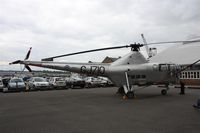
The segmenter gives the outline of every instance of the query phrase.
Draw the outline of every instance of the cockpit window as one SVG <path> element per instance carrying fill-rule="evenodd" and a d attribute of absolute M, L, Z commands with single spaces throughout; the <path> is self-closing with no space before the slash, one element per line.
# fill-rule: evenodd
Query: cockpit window
<path fill-rule="evenodd" d="M 164 71 L 168 70 L 168 68 L 167 64 L 159 64 L 159 71 Z"/>
<path fill-rule="evenodd" d="M 156 64 L 153 65 L 153 70 L 158 70 L 158 65 Z"/>
<path fill-rule="evenodd" d="M 177 68 L 179 67 L 174 64 L 159 64 L 159 71 L 176 71 L 174 70 L 179 69 Z"/>

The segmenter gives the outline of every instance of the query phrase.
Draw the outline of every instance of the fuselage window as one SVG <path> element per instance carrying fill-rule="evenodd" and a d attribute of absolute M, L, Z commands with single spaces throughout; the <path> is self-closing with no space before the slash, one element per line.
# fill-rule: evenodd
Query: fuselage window
<path fill-rule="evenodd" d="M 134 79 L 135 79 L 135 75 L 131 75 L 131 78 Z"/>
<path fill-rule="evenodd" d="M 141 78 L 146 78 L 146 75 L 141 75 Z"/>
<path fill-rule="evenodd" d="M 164 71 L 168 70 L 168 66 L 165 64 L 160 64 L 159 67 L 159 71 Z"/>
<path fill-rule="evenodd" d="M 158 65 L 156 64 L 153 65 L 153 70 L 158 70 Z"/>
<path fill-rule="evenodd" d="M 139 78 L 144 79 L 146 78 L 146 75 L 131 75 L 131 77 L 130 75 L 131 79 L 141 79 Z"/>
<path fill-rule="evenodd" d="M 136 75 L 136 79 L 137 77 L 139 80 L 140 76 L 141 75 Z"/>

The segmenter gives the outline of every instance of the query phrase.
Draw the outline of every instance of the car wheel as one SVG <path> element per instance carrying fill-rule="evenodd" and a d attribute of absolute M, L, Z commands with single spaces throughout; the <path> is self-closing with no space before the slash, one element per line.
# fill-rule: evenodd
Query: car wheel
<path fill-rule="evenodd" d="M 86 85 L 82 85 L 81 88 L 84 88 L 85 86 Z"/>
<path fill-rule="evenodd" d="M 35 91 L 35 85 L 34 85 L 30 87 L 31 89 L 31 90 Z"/>
<path fill-rule="evenodd" d="M 71 89 L 75 88 L 74 87 L 74 85 L 71 85 Z"/>
<path fill-rule="evenodd" d="M 2 91 L 4 93 L 6 93 L 8 90 L 8 88 L 3 88 Z"/>
<path fill-rule="evenodd" d="M 92 86 L 90 82 L 88 85 L 88 88 L 91 88 Z"/>

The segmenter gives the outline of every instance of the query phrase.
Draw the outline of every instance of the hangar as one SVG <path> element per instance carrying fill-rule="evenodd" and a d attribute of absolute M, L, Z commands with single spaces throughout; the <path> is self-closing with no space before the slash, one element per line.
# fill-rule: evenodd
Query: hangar
<path fill-rule="evenodd" d="M 178 64 L 183 68 L 191 64 L 200 59 L 200 42 L 194 42 L 190 43 L 184 43 L 173 46 L 158 54 L 150 59 L 150 62 L 156 62 L 169 63 L 173 63 Z M 186 71 L 181 72 L 180 77 L 181 81 L 186 85 L 200 85 L 200 63 L 198 63 L 194 65 L 185 70 Z M 200 40 L 199 38 L 197 39 L 189 40 L 192 41 Z"/>

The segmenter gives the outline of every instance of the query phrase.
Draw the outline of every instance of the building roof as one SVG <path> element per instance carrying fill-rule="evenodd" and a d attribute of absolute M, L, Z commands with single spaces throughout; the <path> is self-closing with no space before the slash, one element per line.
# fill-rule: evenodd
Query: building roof
<path fill-rule="evenodd" d="M 118 58 L 108 57 L 108 56 L 101 62 L 104 63 L 111 63 L 117 60 L 118 59 L 120 58 Z"/>
<path fill-rule="evenodd" d="M 175 45 L 176 46 L 171 47 L 164 51 L 160 53 L 159 53 L 155 56 L 150 59 L 150 62 L 157 62 L 166 63 L 170 63 L 183 64 L 181 65 L 187 64 L 191 64 L 200 59 L 200 42 L 194 42 L 196 43 L 191 43 Z"/>

